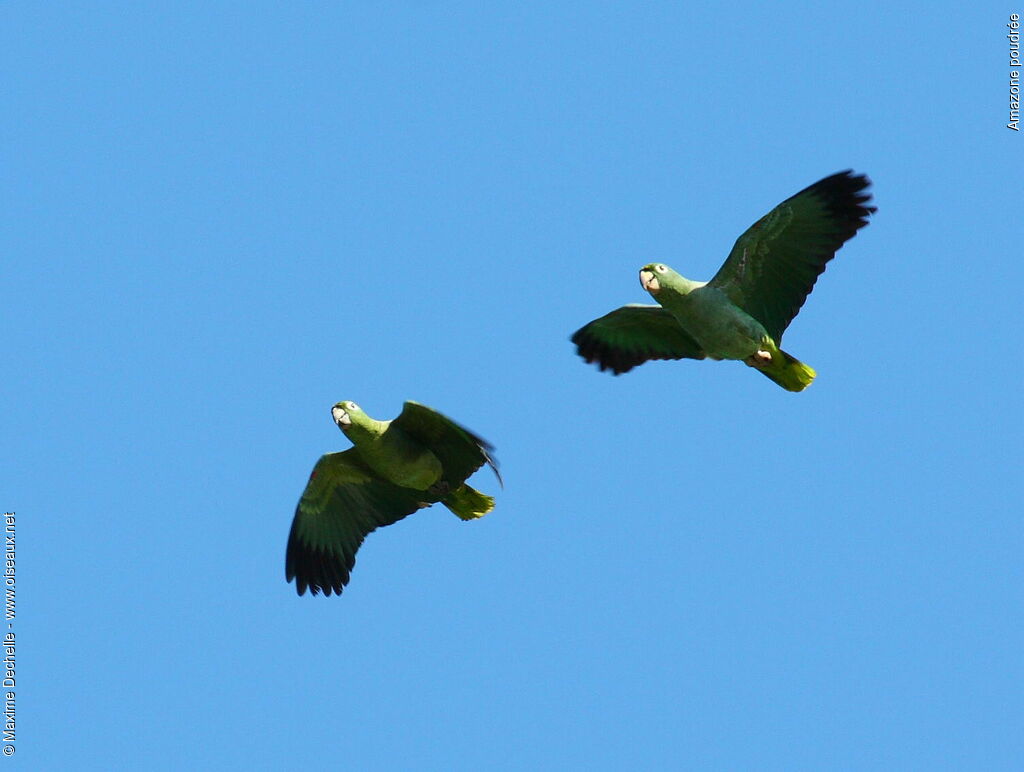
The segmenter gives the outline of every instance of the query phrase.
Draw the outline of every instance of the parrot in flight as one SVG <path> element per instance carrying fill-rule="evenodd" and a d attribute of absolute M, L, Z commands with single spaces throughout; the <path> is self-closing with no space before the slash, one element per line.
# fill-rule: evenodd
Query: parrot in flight
<path fill-rule="evenodd" d="M 571 336 L 581 357 L 619 375 L 651 359 L 726 359 L 743 361 L 788 391 L 799 392 L 809 386 L 816 374 L 813 369 L 780 349 L 783 333 L 802 306 L 818 278 L 840 247 L 867 224 L 867 217 L 877 210 L 870 206 L 869 179 L 848 170 L 819 180 L 777 206 L 744 232 L 715 276 L 707 282 L 689 280 L 663 263 L 651 263 L 640 269 L 640 283 L 659 305 L 629 304 L 588 323 Z"/>
<path fill-rule="evenodd" d="M 494 509 L 494 499 L 465 484 L 465 480 L 486 463 L 503 483 L 489 443 L 433 409 L 407 400 L 400 415 L 391 421 L 372 420 L 355 402 L 345 401 L 334 404 L 331 417 L 354 446 L 345 451 L 323 455 L 316 464 L 297 506 L 286 549 L 285 573 L 287 582 L 294 580 L 300 597 L 308 588 L 313 594 L 340 595 L 354 567 L 356 553 L 364 538 L 378 527 L 390 525 L 420 509 L 440 502 L 463 520 L 477 519 Z"/>

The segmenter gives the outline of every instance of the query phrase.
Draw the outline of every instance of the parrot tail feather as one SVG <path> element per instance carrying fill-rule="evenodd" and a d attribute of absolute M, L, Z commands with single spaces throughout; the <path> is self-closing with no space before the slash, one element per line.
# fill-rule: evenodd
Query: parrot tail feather
<path fill-rule="evenodd" d="M 493 509 L 495 504 L 494 498 L 486 495 L 465 484 L 463 484 L 449 493 L 441 502 L 462 520 L 472 520 L 482 517 Z"/>
<path fill-rule="evenodd" d="M 793 392 L 800 392 L 810 385 L 817 373 L 810 367 L 780 349 L 775 349 L 782 357 L 773 356 L 771 363 L 757 367 L 760 372 L 786 390 Z"/>

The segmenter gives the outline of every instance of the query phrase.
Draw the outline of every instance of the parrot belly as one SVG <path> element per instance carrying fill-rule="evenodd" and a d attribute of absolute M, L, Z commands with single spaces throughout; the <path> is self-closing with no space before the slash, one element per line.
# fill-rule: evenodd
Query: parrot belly
<path fill-rule="evenodd" d="M 369 466 L 384 478 L 397 485 L 418 490 L 426 490 L 439 480 L 442 474 L 442 466 L 435 454 L 396 431 L 390 429 L 371 443 L 359 446 L 360 453 Z"/>
<path fill-rule="evenodd" d="M 712 288 L 701 288 L 681 297 L 673 298 L 666 306 L 684 329 L 697 341 L 708 356 L 714 359 L 746 360 L 760 350 L 769 337 L 763 326 L 752 317 L 729 301 L 719 290 Z"/>

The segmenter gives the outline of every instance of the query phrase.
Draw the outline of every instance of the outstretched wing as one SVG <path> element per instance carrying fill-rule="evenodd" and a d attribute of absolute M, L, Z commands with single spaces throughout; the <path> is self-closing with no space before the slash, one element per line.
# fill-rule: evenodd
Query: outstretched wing
<path fill-rule="evenodd" d="M 491 454 L 494 448 L 490 443 L 435 410 L 414 401 L 406 401 L 401 414 L 391 422 L 392 427 L 397 426 L 401 431 L 429 449 L 442 464 L 444 481 L 449 483 L 453 488 L 459 486 L 485 463 L 493 470 L 499 482 L 503 484 L 497 463 Z"/>
<path fill-rule="evenodd" d="M 378 477 L 364 464 L 355 448 L 342 452 L 323 455 L 317 462 L 298 504 L 289 537 L 286 553 L 286 580 L 295 579 L 297 592 L 302 596 L 308 587 L 314 595 L 321 591 L 326 595 L 339 594 L 348 582 L 355 563 L 355 554 L 366 536 L 376 528 L 394 523 L 428 504 L 419 500 L 422 494 L 393 484 Z"/>
<path fill-rule="evenodd" d="M 705 354 L 697 342 L 685 332 L 670 312 L 658 305 L 629 304 L 589 323 L 574 333 L 571 340 L 577 347 L 577 353 L 589 363 L 597 362 L 601 371 L 611 369 L 617 376 L 644 362 L 657 359 L 705 358 Z"/>
<path fill-rule="evenodd" d="M 784 331 L 801 308 L 819 276 L 841 246 L 867 224 L 867 217 L 876 209 L 865 205 L 872 197 L 864 190 L 871 184 L 867 177 L 848 170 L 822 179 L 783 202 L 758 221 L 739 237 L 727 259 L 708 285 L 723 289 L 731 301 L 759 321 L 778 343 Z"/>

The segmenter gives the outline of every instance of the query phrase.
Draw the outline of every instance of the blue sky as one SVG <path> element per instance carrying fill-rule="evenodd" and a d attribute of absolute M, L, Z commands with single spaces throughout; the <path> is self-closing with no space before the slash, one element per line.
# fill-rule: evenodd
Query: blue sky
<path fill-rule="evenodd" d="M 1020 352 L 1021 141 L 1008 122 L 1008 9 L 935 2 L 904 10 L 831 4 L 713 8 L 681 3 L 390 4 L 142 3 L 106 7 L 59 3 L 5 8 L 1 46 L 7 110 L 2 132 L 3 348 L 0 491 L 18 520 L 18 744 L 13 764 L 29 768 L 625 769 L 1019 768 L 1022 756 L 1022 586 Z M 580 325 L 626 302 L 645 302 L 636 270 L 658 259 L 697 279 L 711 277 L 740 233 L 778 202 L 825 175 L 851 167 L 872 177 L 879 213 L 836 257 L 786 336 L 786 348 L 820 373 L 810 390 L 790 395 L 737 363 L 657 362 L 615 379 L 578 359 L 568 338 Z M 445 412 L 495 443 L 506 481 L 493 514 L 466 525 L 438 507 L 370 536 L 342 598 L 299 598 L 282 577 L 285 543 L 295 504 L 318 455 L 347 447 L 328 410 L 343 398 L 387 419 L 412 398 Z"/>

